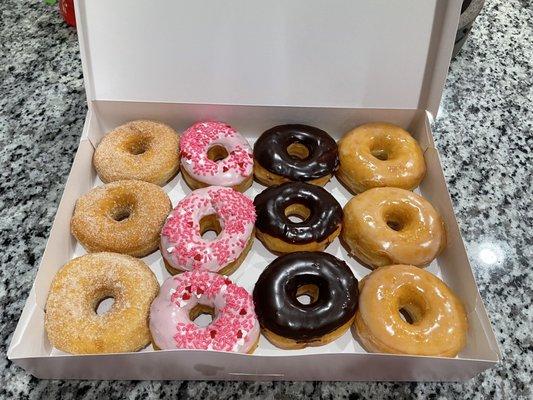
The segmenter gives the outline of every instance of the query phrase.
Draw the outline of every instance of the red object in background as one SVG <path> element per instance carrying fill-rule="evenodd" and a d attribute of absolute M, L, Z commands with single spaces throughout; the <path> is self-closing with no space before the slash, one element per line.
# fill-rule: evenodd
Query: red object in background
<path fill-rule="evenodd" d="M 74 6 L 74 0 L 60 0 L 59 4 L 59 8 L 62 16 L 66 23 L 71 26 L 75 27 L 76 25 L 75 13 Z"/>

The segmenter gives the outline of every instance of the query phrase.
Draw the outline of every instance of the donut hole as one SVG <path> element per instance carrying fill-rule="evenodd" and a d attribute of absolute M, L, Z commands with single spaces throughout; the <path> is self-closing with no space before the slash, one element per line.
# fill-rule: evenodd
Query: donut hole
<path fill-rule="evenodd" d="M 219 218 L 216 214 L 211 214 L 205 216 L 201 218 L 200 223 L 200 235 L 204 241 L 212 241 L 216 239 L 219 235 L 221 233 L 222 229 Z"/>
<path fill-rule="evenodd" d="M 309 157 L 310 153 L 309 149 L 303 144 L 299 142 L 295 142 L 290 144 L 287 148 L 287 152 L 291 157 L 296 159 L 303 160 L 307 159 Z"/>
<path fill-rule="evenodd" d="M 372 156 L 377 159 L 382 161 L 386 161 L 393 158 L 393 145 L 389 139 L 383 138 L 376 138 L 370 145 L 369 151 Z"/>
<path fill-rule="evenodd" d="M 133 204 L 129 204 L 125 204 L 119 205 L 115 207 L 110 211 L 110 215 L 113 220 L 119 222 L 129 219 L 133 212 Z"/>
<path fill-rule="evenodd" d="M 305 222 L 309 217 L 312 211 L 308 207 L 302 204 L 292 204 L 285 208 L 284 212 L 286 217 L 292 222 L 297 224 Z"/>
<path fill-rule="evenodd" d="M 206 327 L 210 325 L 213 321 L 215 313 L 214 308 L 206 305 L 201 304 L 197 304 L 190 310 L 189 315 L 190 320 L 198 326 L 201 327 Z"/>
<path fill-rule="evenodd" d="M 224 146 L 219 145 L 215 145 L 211 147 L 210 147 L 207 152 L 207 158 L 215 162 L 219 162 L 219 161 L 223 160 L 229 156 L 229 154 L 227 150 Z"/>
<path fill-rule="evenodd" d="M 319 287 L 314 284 L 306 284 L 298 287 L 296 293 L 296 298 L 299 303 L 303 305 L 310 305 L 314 303 L 318 300 L 319 292 Z"/>
<path fill-rule="evenodd" d="M 406 230 L 411 223 L 413 216 L 413 210 L 409 207 L 402 205 L 398 205 L 384 210 L 383 219 L 386 224 L 390 229 L 394 231 L 399 232 Z"/>
<path fill-rule="evenodd" d="M 415 325 L 422 321 L 427 312 L 428 306 L 426 301 L 420 292 L 408 286 L 401 287 L 398 301 L 398 313 L 401 320 L 411 325 Z"/>
<path fill-rule="evenodd" d="M 115 302 L 115 298 L 111 296 L 107 296 L 98 301 L 95 307 L 95 313 L 98 315 L 103 315 L 110 311 L 113 306 Z"/>
<path fill-rule="evenodd" d="M 372 156 L 380 160 L 385 161 L 389 159 L 389 155 L 387 151 L 383 149 L 372 149 L 371 152 Z"/>
<path fill-rule="evenodd" d="M 149 148 L 150 144 L 148 143 L 150 142 L 148 138 L 141 136 L 137 136 L 125 144 L 125 148 L 127 152 L 133 155 L 141 155 L 145 153 Z"/>

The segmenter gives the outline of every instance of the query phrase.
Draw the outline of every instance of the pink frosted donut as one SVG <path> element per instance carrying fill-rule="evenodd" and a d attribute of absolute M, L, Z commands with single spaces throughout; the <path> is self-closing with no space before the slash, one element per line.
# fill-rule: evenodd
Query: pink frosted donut
<path fill-rule="evenodd" d="M 219 122 L 198 122 L 186 130 L 180 140 L 181 163 L 183 176 L 188 185 L 193 189 L 214 185 L 219 186 L 232 187 L 236 190 L 244 191 L 252 184 L 253 162 L 252 149 L 244 137 L 229 125 Z"/>
<path fill-rule="evenodd" d="M 228 278 L 218 274 L 205 271 L 190 271 L 167 279 L 163 284 L 158 295 L 151 305 L 149 325 L 154 343 L 159 349 L 194 349 L 228 351 L 243 353 L 252 353 L 258 341 L 260 330 L 252 298 L 245 289 L 231 282 Z M 207 327 L 202 327 L 193 322 L 195 316 L 201 313 L 210 313 L 213 317 L 212 321 Z"/>
<path fill-rule="evenodd" d="M 175 274 L 193 269 L 206 270 L 228 275 L 239 267 L 251 247 L 256 216 L 255 208 L 252 201 L 244 195 L 230 188 L 215 186 L 195 190 L 179 202 L 167 219 L 161 233 L 161 244 L 160 249 L 167 268 L 171 274 Z M 214 231 L 218 236 L 211 240 L 201 237 L 206 231 Z"/>

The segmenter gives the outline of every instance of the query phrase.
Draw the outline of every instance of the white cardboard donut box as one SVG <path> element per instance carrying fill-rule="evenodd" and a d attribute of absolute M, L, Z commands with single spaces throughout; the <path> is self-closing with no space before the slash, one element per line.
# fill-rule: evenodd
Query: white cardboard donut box
<path fill-rule="evenodd" d="M 437 113 L 452 50 L 462 1 L 458 0 L 418 0 L 391 2 L 387 0 L 270 0 L 196 1 L 174 0 L 144 1 L 138 0 L 77 0 L 76 7 L 79 40 L 89 110 L 79 146 L 36 278 L 8 350 L 8 358 L 38 378 L 127 379 L 285 380 L 396 380 L 437 381 L 466 380 L 497 363 L 501 356 L 474 279 L 453 210 L 439 158 L 432 139 L 431 120 Z M 282 123 L 302 123 L 321 127 L 336 139 L 361 123 L 386 120 L 410 131 L 423 148 L 428 172 L 418 191 L 440 211 L 447 226 L 448 244 L 444 252 L 427 269 L 445 281 L 463 301 L 470 321 L 466 346 L 456 358 L 448 358 L 366 353 L 349 331 L 328 345 L 297 350 L 279 350 L 262 337 L 253 355 L 208 351 L 184 350 L 155 351 L 150 347 L 135 353 L 88 355 L 69 355 L 51 347 L 44 328 L 44 309 L 51 280 L 61 266 L 85 252 L 70 233 L 69 224 L 76 199 L 100 183 L 91 162 L 94 149 L 106 132 L 125 122 L 141 118 L 160 120 L 181 131 L 199 120 L 222 120 L 232 125 L 252 143 L 264 130 Z M 258 275 L 275 257 L 256 240 L 248 257 L 231 278 L 251 292 Z M 337 239 L 325 250 L 347 261 L 358 279 L 371 272 L 349 256 Z M 180 174 L 164 187 L 174 205 L 190 191 Z M 352 197 L 335 177 L 325 186 L 343 206 Z M 161 283 L 168 275 L 158 251 L 145 258 Z M 264 188 L 256 183 L 245 193 L 252 198 Z"/>

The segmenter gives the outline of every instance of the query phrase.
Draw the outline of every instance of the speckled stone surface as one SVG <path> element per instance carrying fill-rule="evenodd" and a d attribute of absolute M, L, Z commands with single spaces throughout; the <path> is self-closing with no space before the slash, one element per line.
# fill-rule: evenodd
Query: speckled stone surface
<path fill-rule="evenodd" d="M 42 1 L 3 0 L 0 4 L 0 218 L 0 354 L 0 398 L 165 398 L 232 399 L 249 398 L 286 399 L 313 398 L 532 398 L 533 320 L 532 316 L 533 270 L 531 266 L 533 226 L 532 201 L 533 47 L 533 3 L 527 0 L 489 0 L 463 50 L 452 64 L 439 115 L 433 128 L 457 215 L 475 272 L 477 281 L 503 353 L 503 362 L 466 383 L 327 383 L 109 382 L 44 381 L 35 379 L 5 359 L 7 347 L 35 275 L 78 142 L 86 109 L 76 33 L 63 24 L 55 7 L 46 6 Z"/>

